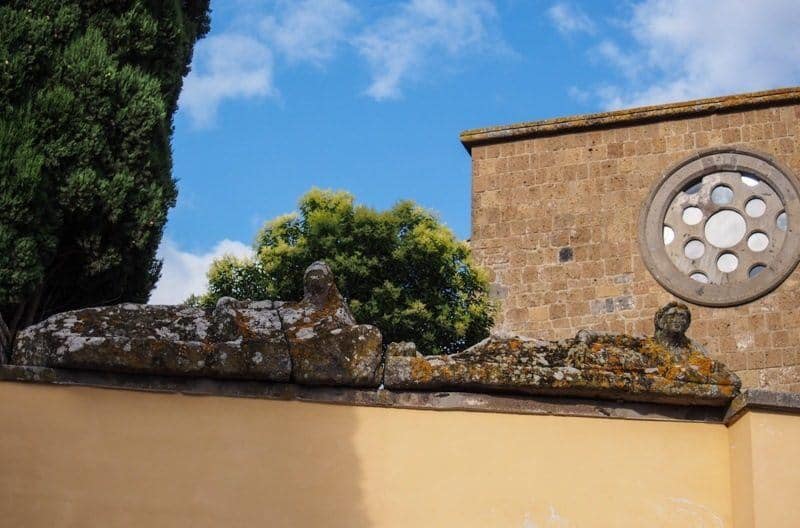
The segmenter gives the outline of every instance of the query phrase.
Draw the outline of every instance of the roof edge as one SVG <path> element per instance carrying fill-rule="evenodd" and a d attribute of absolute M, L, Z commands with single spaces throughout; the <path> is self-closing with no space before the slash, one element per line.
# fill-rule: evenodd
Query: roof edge
<path fill-rule="evenodd" d="M 703 115 L 718 112 L 746 108 L 769 106 L 778 106 L 800 102 L 800 87 L 789 87 L 772 90 L 730 95 L 666 104 L 632 108 L 599 113 L 577 115 L 527 122 L 466 130 L 460 134 L 460 140 L 468 151 L 474 146 L 504 142 L 519 139 L 613 126 L 620 126 L 646 122 L 675 119 L 693 115 Z"/>

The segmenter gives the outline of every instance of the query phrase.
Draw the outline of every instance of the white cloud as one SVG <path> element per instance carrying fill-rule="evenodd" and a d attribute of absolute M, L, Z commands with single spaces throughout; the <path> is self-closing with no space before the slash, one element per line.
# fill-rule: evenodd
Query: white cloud
<path fill-rule="evenodd" d="M 618 45 L 609 40 L 603 40 L 594 50 L 599 58 L 615 67 L 631 80 L 636 79 L 643 67 L 642 62 L 636 56 L 623 52 Z"/>
<path fill-rule="evenodd" d="M 403 83 L 430 75 L 435 69 L 451 66 L 468 52 L 492 51 L 508 52 L 506 46 L 493 29 L 498 16 L 491 0 L 405 0 L 391 7 L 392 13 L 367 22 L 349 0 L 274 0 L 266 10 L 263 4 L 246 3 L 230 28 L 197 43 L 191 72 L 185 81 L 179 104 L 196 126 L 202 128 L 214 125 L 220 105 L 227 100 L 252 99 L 278 95 L 273 73 L 284 64 L 295 65 L 303 63 L 321 67 L 336 57 L 343 47 L 353 48 L 364 58 L 371 73 L 371 83 L 365 92 L 377 101 L 399 97 Z"/>
<path fill-rule="evenodd" d="M 163 260 L 163 264 L 161 277 L 150 297 L 149 304 L 178 304 L 183 302 L 192 294 L 201 294 L 207 291 L 208 284 L 206 274 L 213 260 L 225 255 L 231 255 L 241 258 L 255 256 L 251 247 L 240 242 L 226 239 L 222 240 L 210 251 L 206 253 L 197 254 L 181 251 L 177 244 L 168 239 L 163 239 L 157 257 Z"/>
<path fill-rule="evenodd" d="M 185 78 L 179 104 L 188 113 L 195 125 L 199 127 L 208 127 L 214 123 L 220 103 L 227 99 L 262 97 L 276 94 L 273 85 L 273 64 L 271 52 L 266 46 L 250 36 L 235 34 L 222 34 L 215 36 L 211 36 L 197 44 L 192 72 Z"/>
<path fill-rule="evenodd" d="M 491 39 L 489 24 L 498 16 L 492 3 L 486 0 L 410 0 L 401 6 L 396 13 L 380 19 L 360 34 L 354 42 L 360 54 L 367 60 L 372 72 L 372 81 L 366 92 L 371 97 L 377 100 L 396 98 L 402 94 L 401 86 L 405 81 L 417 79 L 425 74 L 434 64 L 438 66 L 437 57 L 445 57 L 450 60 L 461 56 L 468 51 L 482 51 Z"/>
<path fill-rule="evenodd" d="M 357 16 L 357 10 L 344 0 L 305 0 L 298 2 L 292 2 L 277 16 L 266 16 L 261 22 L 261 28 L 264 35 L 289 62 L 307 62 L 319 66 L 332 59 L 339 46 L 346 40 L 346 31 Z"/>
<path fill-rule="evenodd" d="M 283 58 L 291 63 L 306 62 L 320 66 L 333 57 L 340 44 L 346 40 L 346 28 L 357 17 L 357 11 L 346 0 L 305 0 L 291 2 L 285 1 L 276 3 L 276 14 L 266 14 L 259 10 L 246 9 L 243 17 L 233 30 L 210 36 L 197 44 L 190 74 L 185 78 L 179 104 L 188 114 L 195 126 L 206 129 L 214 124 L 221 103 L 227 100 L 268 97 L 278 94 L 274 82 L 274 57 Z"/>
<path fill-rule="evenodd" d="M 646 0 L 634 5 L 630 22 L 621 26 L 635 44 L 625 50 L 610 42 L 594 50 L 630 79 L 625 85 L 604 86 L 598 95 L 607 107 L 613 108 L 652 104 L 794 85 L 800 81 L 800 2 L 793 0 Z"/>
<path fill-rule="evenodd" d="M 559 2 L 550 7 L 547 11 L 547 14 L 559 32 L 566 34 L 577 33 L 594 33 L 595 29 L 595 24 L 588 15 L 578 8 L 566 2 Z"/>

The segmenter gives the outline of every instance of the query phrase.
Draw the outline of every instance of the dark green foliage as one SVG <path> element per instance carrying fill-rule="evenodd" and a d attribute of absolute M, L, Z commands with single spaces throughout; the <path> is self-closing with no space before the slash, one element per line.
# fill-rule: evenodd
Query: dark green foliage
<path fill-rule="evenodd" d="M 176 187 L 170 173 L 172 121 L 183 77 L 188 71 L 194 42 L 208 31 L 208 0 L 11 0 L 0 4 L 0 313 L 13 331 L 55 312 L 86 306 L 128 301 L 145 301 L 161 271 L 155 256 L 168 210 L 175 203 Z"/>
<path fill-rule="evenodd" d="M 198 302 L 210 307 L 220 296 L 231 296 L 243 299 L 296 299 L 302 296 L 302 279 L 305 268 L 315 260 L 323 259 L 330 265 L 340 288 L 359 322 L 374 324 L 383 332 L 385 342 L 411 340 L 426 354 L 455 352 L 487 336 L 492 322 L 492 306 L 487 295 L 488 285 L 486 278 L 472 263 L 467 244 L 459 240 L 429 212 L 406 200 L 383 212 L 354 204 L 352 194 L 314 189 L 300 200 L 300 213 L 279 217 L 265 224 L 256 241 L 257 257 L 253 260 L 228 257 L 216 261 L 209 272 L 210 292 Z"/>

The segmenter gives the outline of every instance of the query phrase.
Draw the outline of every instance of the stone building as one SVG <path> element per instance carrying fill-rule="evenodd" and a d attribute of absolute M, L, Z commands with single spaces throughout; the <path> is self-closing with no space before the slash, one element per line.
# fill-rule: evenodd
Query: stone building
<path fill-rule="evenodd" d="M 479 263 L 489 271 L 494 293 L 500 304 L 497 328 L 544 338 L 565 338 L 584 328 L 613 333 L 650 334 L 653 309 L 677 297 L 690 303 L 694 319 L 689 335 L 739 374 L 744 386 L 800 392 L 800 271 L 795 270 L 798 258 L 798 176 L 800 172 L 800 87 L 473 130 L 462 133 L 461 140 L 472 156 L 472 247 Z"/>

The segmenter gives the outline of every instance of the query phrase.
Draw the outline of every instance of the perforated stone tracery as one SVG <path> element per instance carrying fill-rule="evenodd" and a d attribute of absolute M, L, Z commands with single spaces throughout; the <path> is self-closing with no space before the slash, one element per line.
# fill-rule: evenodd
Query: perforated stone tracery
<path fill-rule="evenodd" d="M 688 160 L 665 176 L 653 191 L 643 213 L 640 243 L 644 260 L 654 277 L 666 288 L 684 299 L 701 304 L 720 306 L 744 303 L 765 294 L 782 282 L 796 265 L 800 248 L 793 226 L 800 216 L 800 201 L 795 181 L 772 160 L 760 154 L 736 151 L 716 152 Z"/>
<path fill-rule="evenodd" d="M 786 230 L 778 228 L 777 219 L 786 206 L 770 185 L 753 174 L 731 171 L 711 173 L 690 184 L 675 196 L 664 217 L 664 230 L 672 231 L 671 236 L 664 237 L 664 244 L 674 265 L 689 277 L 704 283 L 719 284 L 751 280 L 750 270 L 755 266 L 768 264 L 765 260 L 780 251 L 786 236 Z"/>

